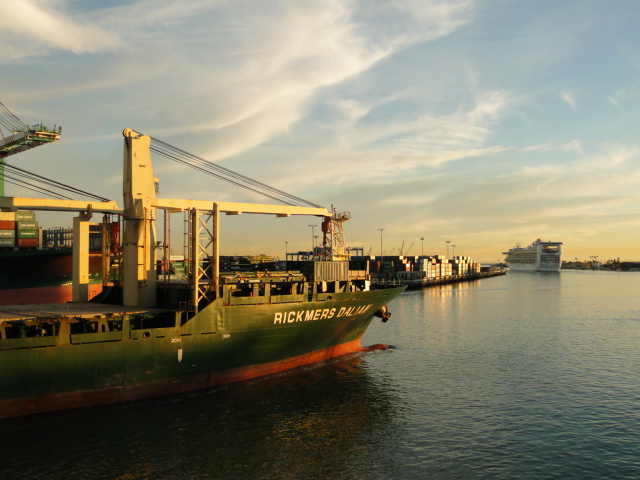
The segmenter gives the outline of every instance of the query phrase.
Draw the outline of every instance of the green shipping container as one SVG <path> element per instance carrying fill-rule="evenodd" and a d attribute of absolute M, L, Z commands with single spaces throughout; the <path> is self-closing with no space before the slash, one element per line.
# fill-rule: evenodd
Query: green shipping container
<path fill-rule="evenodd" d="M 17 211 L 15 217 L 17 221 L 35 221 L 35 212 L 31 211 Z"/>
<path fill-rule="evenodd" d="M 14 239 L 15 237 L 15 230 L 0 230 L 0 239 Z"/>
<path fill-rule="evenodd" d="M 20 220 L 18 221 L 17 222 L 17 228 L 20 230 L 37 230 L 38 228 L 38 223 L 34 221 L 30 220 Z"/>
<path fill-rule="evenodd" d="M 38 231 L 36 230 L 18 230 L 17 234 L 17 238 L 21 239 L 25 239 L 38 238 Z"/>

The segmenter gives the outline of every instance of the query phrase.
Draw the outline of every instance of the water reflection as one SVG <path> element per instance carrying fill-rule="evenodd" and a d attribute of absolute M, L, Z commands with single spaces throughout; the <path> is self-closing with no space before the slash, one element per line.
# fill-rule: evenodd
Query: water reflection
<path fill-rule="evenodd" d="M 390 305 L 393 315 L 389 322 L 373 321 L 362 344 L 389 343 L 396 347 L 390 351 L 370 353 L 355 359 L 208 392 L 134 404 L 0 422 L 0 479 L 286 479 L 417 479 L 571 478 L 575 479 L 640 478 L 637 429 L 640 352 L 640 275 L 563 272 L 555 275 L 511 274 L 477 282 L 404 293 Z"/>
<path fill-rule="evenodd" d="M 200 393 L 165 399 L 9 420 L 0 425 L 3 432 L 0 448 L 4 453 L 0 476 L 3 480 L 14 478 L 46 479 L 51 478 L 115 478 L 119 479 L 192 478 L 262 478 L 267 479 L 336 478 L 349 469 L 376 456 L 372 437 L 384 438 L 384 433 L 394 417 L 393 386 L 385 379 L 383 387 L 371 378 L 361 356 L 340 362 Z M 16 450 L 15 445 L 29 445 L 29 450 Z M 384 351 L 366 355 L 385 355 Z"/>

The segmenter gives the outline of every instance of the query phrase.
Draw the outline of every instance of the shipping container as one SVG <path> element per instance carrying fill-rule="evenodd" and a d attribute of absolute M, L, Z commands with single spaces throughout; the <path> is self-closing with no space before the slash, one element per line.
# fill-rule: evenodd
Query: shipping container
<path fill-rule="evenodd" d="M 15 238 L 16 234 L 15 230 L 11 229 L 12 230 L 6 230 L 2 229 L 4 230 L 0 230 L 0 238 Z"/>
<path fill-rule="evenodd" d="M 0 230 L 15 230 L 16 226 L 16 222 L 12 220 L 0 220 Z"/>
<path fill-rule="evenodd" d="M 349 266 L 348 261 L 342 262 L 313 262 L 314 272 L 314 279 L 317 281 L 330 281 L 347 280 L 349 276 L 348 270 Z"/>
<path fill-rule="evenodd" d="M 18 247 L 23 248 L 37 248 L 39 245 L 39 239 L 37 238 L 19 238 L 18 241 Z"/>
<path fill-rule="evenodd" d="M 16 212 L 15 213 L 15 219 L 18 221 L 35 221 L 35 212 L 31 211 L 18 211 Z"/>
<path fill-rule="evenodd" d="M 22 239 L 38 239 L 39 235 L 39 234 L 38 230 L 18 230 L 17 233 L 17 238 Z"/>
<path fill-rule="evenodd" d="M 38 229 L 38 223 L 33 220 L 19 220 L 15 223 L 17 224 L 17 228 L 21 230 L 31 230 Z"/>
<path fill-rule="evenodd" d="M 16 216 L 15 212 L 4 212 L 0 211 L 0 221 L 15 221 L 16 217 Z"/>
<path fill-rule="evenodd" d="M 15 240 L 15 238 L 10 238 L 0 237 L 0 247 L 14 247 L 16 243 Z"/>

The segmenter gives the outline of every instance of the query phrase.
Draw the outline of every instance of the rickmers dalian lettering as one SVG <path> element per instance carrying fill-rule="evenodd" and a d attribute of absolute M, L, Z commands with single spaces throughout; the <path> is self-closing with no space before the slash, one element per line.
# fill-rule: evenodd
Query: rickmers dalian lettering
<path fill-rule="evenodd" d="M 206 388 L 263 376 L 339 356 L 367 350 L 359 342 L 373 318 L 388 319 L 387 305 L 403 288 L 372 288 L 366 271 L 349 271 L 341 225 L 349 216 L 322 208 L 157 198 L 150 151 L 157 152 L 150 137 L 128 129 L 124 131 L 124 209 L 115 202 L 97 202 L 0 197 L 0 209 L 54 210 L 79 213 L 74 219 L 74 301 L 63 305 L 17 305 L 0 307 L 0 418 L 127 401 Z M 310 215 L 322 218 L 323 249 L 302 273 L 246 277 L 226 276 L 219 271 L 219 213 L 230 215 L 249 213 L 283 216 Z M 103 278 L 115 278 L 94 301 L 88 302 L 88 237 L 90 218 L 101 213 L 106 232 L 103 244 Z M 186 225 L 184 271 L 177 275 L 170 261 L 171 217 L 174 213 L 182 216 L 174 225 Z M 112 241 L 115 222 L 106 221 L 115 217 L 123 226 L 123 238 Z M 156 238 L 156 220 L 163 215 L 164 238 Z"/>
<path fill-rule="evenodd" d="M 505 262 L 510 269 L 516 271 L 551 271 L 556 272 L 560 270 L 561 266 L 562 242 L 549 242 L 538 239 L 524 249 L 518 245 L 502 254 L 506 255 Z"/>

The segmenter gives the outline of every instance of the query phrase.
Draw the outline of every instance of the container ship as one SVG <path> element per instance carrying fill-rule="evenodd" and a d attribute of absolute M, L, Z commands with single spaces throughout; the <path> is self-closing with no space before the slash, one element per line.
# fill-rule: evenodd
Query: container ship
<path fill-rule="evenodd" d="M 556 272 L 560 270 L 561 266 L 562 242 L 549 242 L 538 239 L 525 248 L 518 245 L 502 254 L 506 255 L 505 262 L 511 271 L 521 271 Z"/>
<path fill-rule="evenodd" d="M 39 226 L 35 211 L 0 212 L 0 305 L 35 302 L 40 303 L 64 303 L 72 300 L 72 272 L 73 268 L 72 229 L 59 227 L 43 229 Z M 91 280 L 90 290 L 94 295 L 102 291 L 101 264 L 101 240 L 100 225 L 90 225 L 90 233 L 89 276 Z"/>
<path fill-rule="evenodd" d="M 159 198 L 151 160 L 151 137 L 126 129 L 125 136 L 123 207 L 112 201 L 89 201 L 0 197 L 0 209 L 5 211 L 28 210 L 51 210 L 77 212 L 73 220 L 73 302 L 61 304 L 21 304 L 0 306 L 0 418 L 11 417 L 120 402 L 203 389 L 268 375 L 344 355 L 353 354 L 385 346 L 362 347 L 360 340 L 374 317 L 385 321 L 391 316 L 387 306 L 405 287 L 373 287 L 366 271 L 350 271 L 341 225 L 349 216 L 327 208 Z M 306 265 L 305 273 L 277 272 L 262 275 L 220 274 L 219 216 L 249 213 L 279 216 L 310 215 L 322 218 L 324 255 Z M 115 216 L 123 224 L 122 235 L 114 243 L 105 232 L 102 248 L 103 278 L 114 278 L 89 302 L 89 224 L 94 215 L 103 214 L 103 226 L 111 225 Z M 186 232 L 180 235 L 185 245 L 184 272 L 179 276 L 171 272 L 171 215 L 180 215 Z"/>

